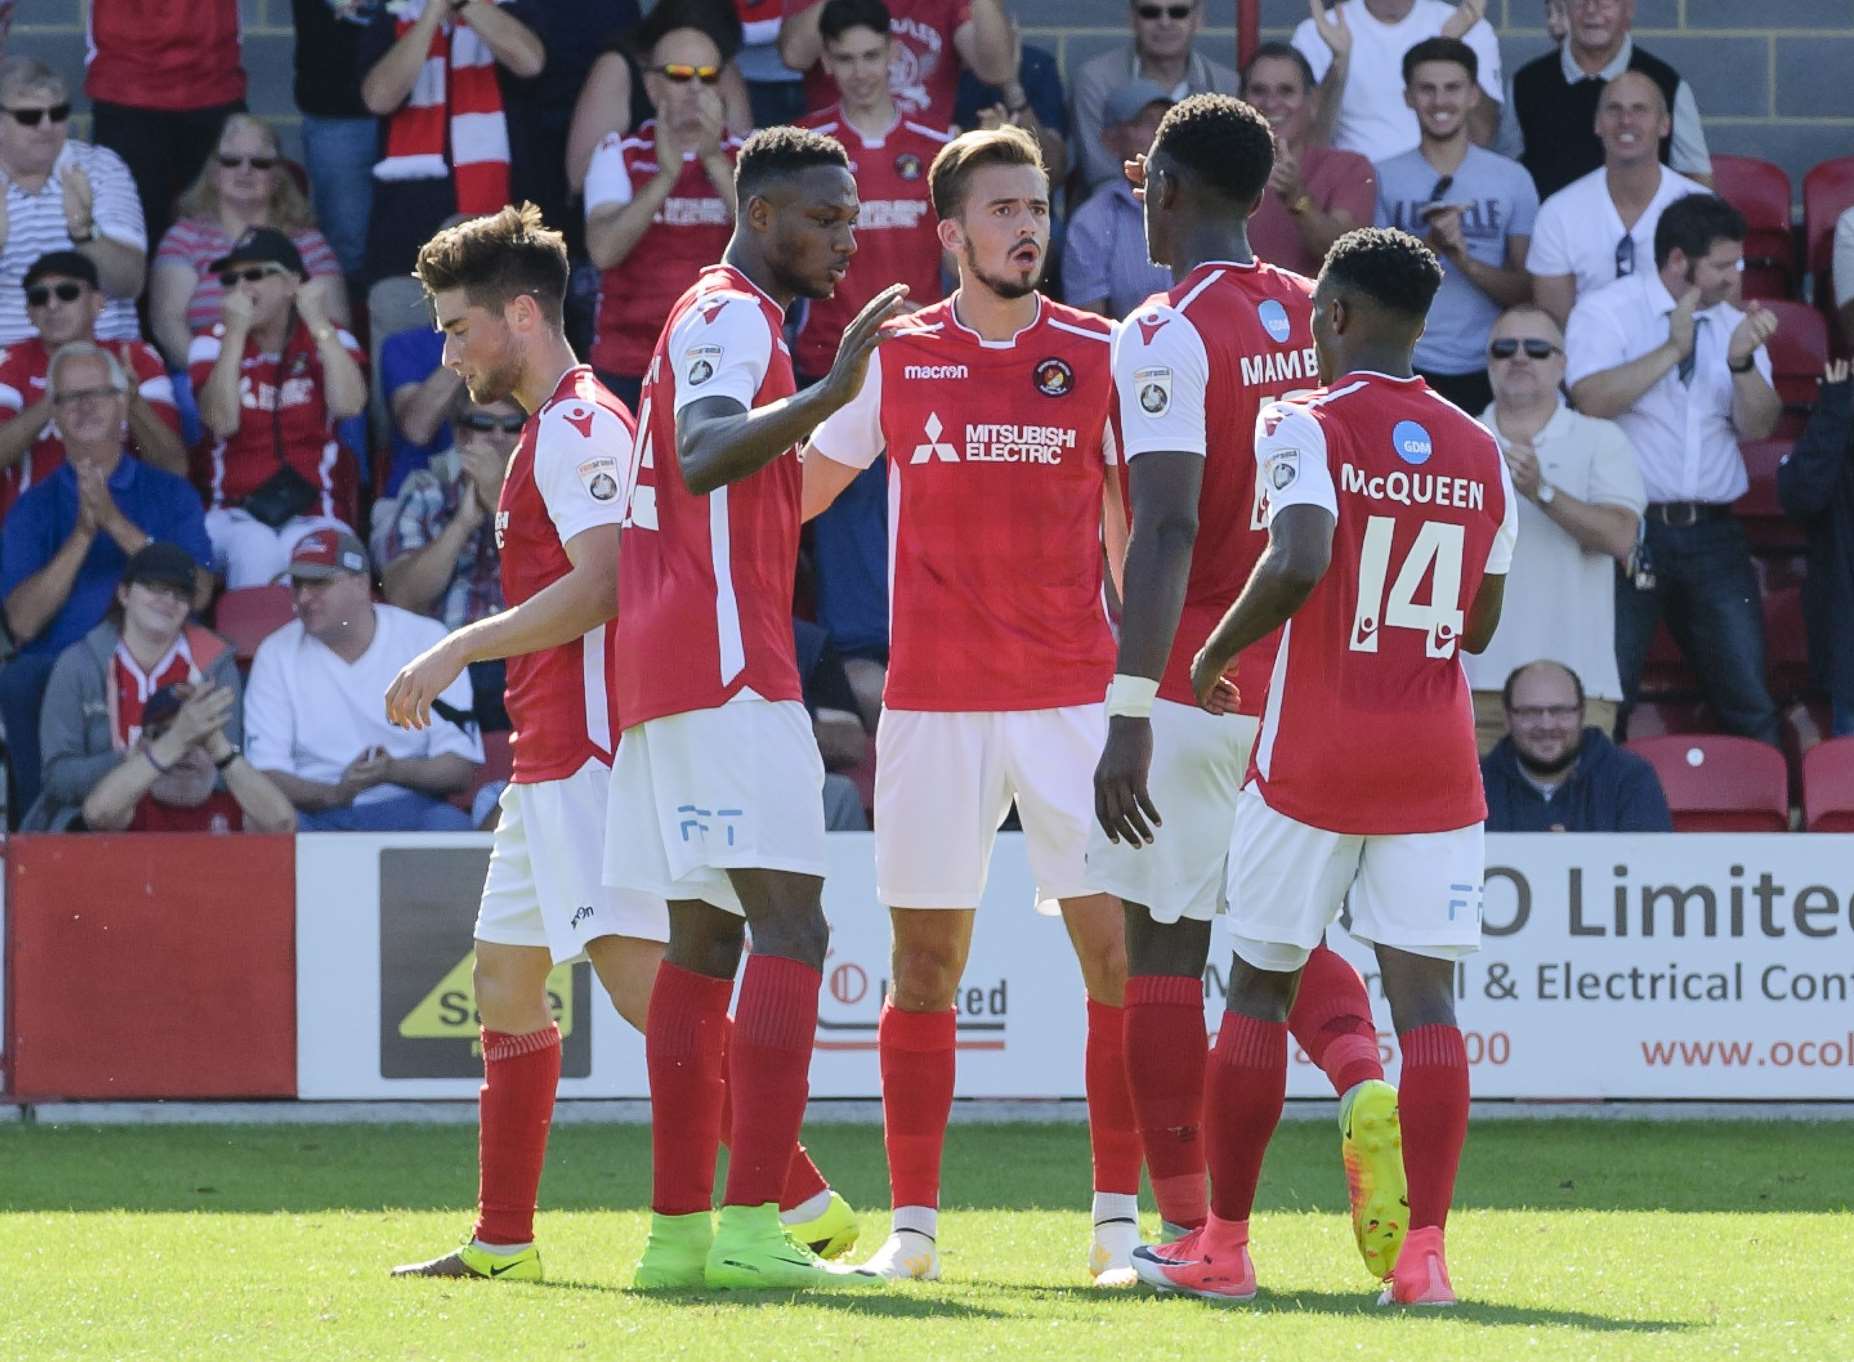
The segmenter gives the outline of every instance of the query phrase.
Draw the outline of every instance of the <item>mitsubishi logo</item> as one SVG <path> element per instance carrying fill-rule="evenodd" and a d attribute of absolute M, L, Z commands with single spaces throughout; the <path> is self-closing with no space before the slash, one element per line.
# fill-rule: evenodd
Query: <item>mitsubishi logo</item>
<path fill-rule="evenodd" d="M 930 413 L 924 426 L 927 442 L 915 446 L 910 463 L 919 464 L 935 460 L 959 463 L 958 453 L 952 445 L 941 441 L 943 426 L 936 413 Z"/>

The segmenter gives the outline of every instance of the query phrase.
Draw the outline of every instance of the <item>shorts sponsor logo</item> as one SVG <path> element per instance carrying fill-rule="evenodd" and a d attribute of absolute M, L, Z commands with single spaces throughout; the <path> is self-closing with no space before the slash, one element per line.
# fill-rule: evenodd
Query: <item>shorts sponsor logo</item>
<path fill-rule="evenodd" d="M 968 380 L 969 374 L 967 366 L 961 364 L 939 365 L 917 365 L 911 364 L 903 367 L 903 378 L 911 380 Z"/>
<path fill-rule="evenodd" d="M 1037 390 L 1045 396 L 1057 397 L 1065 396 L 1072 391 L 1074 379 L 1071 367 L 1059 357 L 1050 357 L 1040 362 L 1036 367 L 1034 380 Z"/>
<path fill-rule="evenodd" d="M 1168 410 L 1172 392 L 1173 372 L 1170 367 L 1150 367 L 1136 370 L 1134 374 L 1134 386 L 1141 409 L 1150 416 L 1159 416 Z"/>
<path fill-rule="evenodd" d="M 1418 466 L 1426 462 L 1434 452 L 1431 434 L 1420 423 L 1405 420 L 1397 423 L 1392 432 L 1393 448 L 1400 459 L 1413 466 Z"/>
<path fill-rule="evenodd" d="M 698 842 L 707 846 L 712 840 L 715 844 L 731 847 L 736 844 L 736 821 L 744 816 L 744 810 L 737 808 L 704 808 L 691 803 L 676 806 L 680 834 L 683 842 Z"/>
<path fill-rule="evenodd" d="M 616 459 L 610 456 L 600 456 L 580 463 L 576 470 L 579 478 L 591 497 L 599 502 L 608 502 L 616 498 L 618 491 L 618 467 Z"/>
<path fill-rule="evenodd" d="M 1278 343 L 1287 341 L 1290 333 L 1290 322 L 1285 308 L 1277 299 L 1266 299 L 1257 307 L 1257 316 L 1267 334 Z"/>

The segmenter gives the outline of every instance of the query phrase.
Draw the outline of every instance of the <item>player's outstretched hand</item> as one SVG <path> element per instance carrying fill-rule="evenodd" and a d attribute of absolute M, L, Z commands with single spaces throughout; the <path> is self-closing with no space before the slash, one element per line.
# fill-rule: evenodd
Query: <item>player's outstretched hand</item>
<path fill-rule="evenodd" d="M 1222 715 L 1236 712 L 1240 701 L 1240 693 L 1233 679 L 1226 671 L 1226 664 L 1213 663 L 1201 649 L 1193 660 L 1192 675 L 1193 688 L 1200 707 L 1213 714 Z"/>
<path fill-rule="evenodd" d="M 904 284 L 893 284 L 883 290 L 868 302 L 844 331 L 831 369 L 822 384 L 837 407 L 848 403 L 861 388 L 874 350 L 886 337 L 881 328 L 883 323 L 906 310 L 905 303 L 910 288 Z"/>
<path fill-rule="evenodd" d="M 1117 714 L 1109 719 L 1109 734 L 1095 773 L 1095 798 L 1097 819 L 1110 841 L 1127 844 L 1137 849 L 1154 841 L 1153 831 L 1163 823 L 1148 791 L 1148 776 L 1154 747 L 1150 720 Z"/>
<path fill-rule="evenodd" d="M 430 705 L 456 680 L 464 665 L 449 647 L 448 638 L 427 649 L 399 672 L 384 695 L 387 720 L 399 728 L 420 730 L 430 727 Z"/>

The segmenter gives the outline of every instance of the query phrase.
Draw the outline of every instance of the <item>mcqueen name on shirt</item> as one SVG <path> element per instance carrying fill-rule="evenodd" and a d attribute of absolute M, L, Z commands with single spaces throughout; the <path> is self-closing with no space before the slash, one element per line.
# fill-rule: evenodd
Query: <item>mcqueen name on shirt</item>
<path fill-rule="evenodd" d="M 1389 501 L 1404 505 L 1436 505 L 1482 510 L 1485 503 L 1485 484 L 1478 479 L 1398 470 L 1385 474 L 1368 475 L 1347 461 L 1341 468 L 1341 487 L 1344 492 L 1363 496 L 1370 500 Z"/>

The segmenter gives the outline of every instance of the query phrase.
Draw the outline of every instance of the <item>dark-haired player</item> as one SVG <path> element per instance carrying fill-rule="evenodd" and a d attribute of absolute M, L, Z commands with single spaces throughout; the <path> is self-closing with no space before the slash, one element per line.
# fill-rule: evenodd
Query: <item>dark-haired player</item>
<path fill-rule="evenodd" d="M 1276 641 L 1266 636 L 1242 653 L 1234 680 L 1241 697 L 1230 715 L 1213 716 L 1196 707 L 1188 675 L 1191 655 L 1241 589 L 1264 546 L 1251 443 L 1256 414 L 1267 400 L 1315 381 L 1308 280 L 1253 259 L 1244 227 L 1272 172 L 1273 144 L 1269 125 L 1249 106 L 1225 95 L 1190 96 L 1166 113 L 1149 154 L 1129 168 L 1142 193 L 1149 253 L 1172 270 L 1175 286 L 1136 308 L 1116 334 L 1114 364 L 1133 519 L 1125 571 L 1125 603 L 1106 745 L 1095 775 L 1097 819 L 1087 856 L 1095 884 L 1124 900 L 1128 961 L 1126 1020 L 1130 1081 L 1150 1177 L 1162 1215 L 1179 1233 L 1202 1225 L 1206 1216 L 1204 1148 L 1198 1134 L 1207 1089 L 1202 981 L 1212 920 L 1242 883 L 1242 866 L 1229 862 L 1230 831 Z M 1339 1093 L 1355 1233 L 1368 1269 L 1381 1278 L 1394 1262 L 1403 1181 L 1395 1147 L 1395 1092 L 1383 1080 L 1368 998 L 1355 970 L 1324 946 L 1313 954 L 1292 1017 L 1295 1038 Z M 1229 1049 L 1221 1037 L 1210 1064 L 1220 1075 Z"/>
<path fill-rule="evenodd" d="M 605 882 L 669 900 L 669 946 L 652 991 L 645 1031 L 653 1110 L 653 1220 L 636 1283 L 655 1288 L 720 1287 L 782 1288 L 879 1282 L 872 1274 L 837 1271 L 783 1232 L 778 1203 L 804 1113 L 828 929 L 820 903 L 825 860 L 821 759 L 801 695 L 790 622 L 802 499 L 797 443 L 858 390 L 886 319 L 906 292 L 899 285 L 880 292 L 847 328 L 828 376 L 799 395 L 782 335 L 784 310 L 798 297 L 828 297 L 854 253 L 857 191 L 841 144 L 806 130 L 778 126 L 749 137 L 736 161 L 737 222 L 723 262 L 708 269 L 673 307 L 644 379 L 620 560 L 618 637 L 612 665 L 624 728 L 612 774 L 605 849 Z M 732 1102 L 730 1163 L 718 1228 L 710 1216 L 724 1077 Z M 727 1015 L 746 925 L 754 935 L 728 1040 Z"/>
<path fill-rule="evenodd" d="M 1111 323 L 1037 294 L 1050 240 L 1048 180 L 1034 138 L 1009 127 L 965 133 L 938 152 L 929 175 L 942 246 L 960 262 L 956 294 L 895 324 L 856 397 L 817 428 L 805 457 L 806 514 L 816 514 L 887 451 L 891 542 L 891 658 L 880 725 L 875 801 L 877 896 L 891 908 L 894 986 L 878 1025 L 886 1140 L 894 1210 L 892 1235 L 865 1267 L 893 1277 L 937 1278 L 941 1155 L 955 1087 L 956 999 L 998 826 L 1016 801 L 1041 904 L 1062 911 L 1088 990 L 1086 1070 L 1095 1188 L 1090 1270 L 1102 1285 L 1132 1285 L 1141 1157 L 1123 1056 L 1124 936 L 1119 905 L 1091 885 L 1085 858 L 1091 815 L 1088 780 L 1105 735 L 1103 702 L 1114 650 L 1101 595 L 1103 509 L 1117 568 L 1125 527 L 1109 421 Z"/>
<path fill-rule="evenodd" d="M 1495 632 L 1516 535 L 1516 501 L 1497 442 L 1412 372 L 1412 352 L 1442 273 L 1426 246 L 1401 231 L 1372 228 L 1343 236 L 1328 255 L 1313 300 L 1321 389 L 1266 407 L 1257 420 L 1255 458 L 1265 497 L 1270 542 L 1241 595 L 1193 660 L 1194 693 L 1213 711 L 1229 703 L 1222 676 L 1241 650 L 1279 629 L 1282 635 L 1230 852 L 1244 879 L 1231 911 L 1235 951 L 1222 1034 L 1230 1053 L 1210 1105 L 1211 1218 L 1188 1240 L 1135 1252 L 1141 1278 L 1161 1287 L 1218 1299 L 1246 1299 L 1256 1291 L 1247 1226 L 1263 1154 L 1283 1108 L 1290 1006 L 1303 965 L 1348 900 L 1352 935 L 1373 945 L 1404 1058 L 1400 1100 L 1410 1225 L 1382 1303 L 1453 1305 L 1442 1239 L 1469 1111 L 1467 1059 L 1452 1005 L 1455 961 L 1479 947 L 1485 808 L 1462 651 L 1479 652 Z"/>

